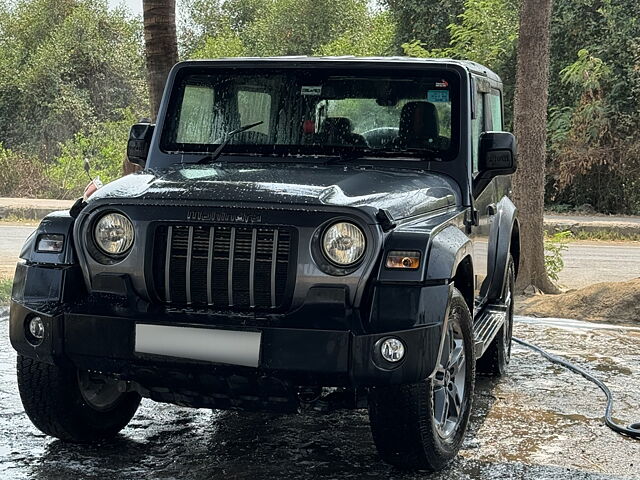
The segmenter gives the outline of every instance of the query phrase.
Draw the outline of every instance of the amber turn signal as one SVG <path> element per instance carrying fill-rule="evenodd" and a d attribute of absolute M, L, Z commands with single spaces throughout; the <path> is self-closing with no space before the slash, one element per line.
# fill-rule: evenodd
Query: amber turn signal
<path fill-rule="evenodd" d="M 420 265 L 420 251 L 392 251 L 388 253 L 386 261 L 386 267 L 392 269 L 417 269 Z"/>

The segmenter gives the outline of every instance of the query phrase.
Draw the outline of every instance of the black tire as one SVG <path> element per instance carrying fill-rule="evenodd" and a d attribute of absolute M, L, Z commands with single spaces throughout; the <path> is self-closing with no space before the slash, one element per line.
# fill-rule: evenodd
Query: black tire
<path fill-rule="evenodd" d="M 435 417 L 436 389 L 440 389 L 449 400 L 447 388 L 443 386 L 438 386 L 438 376 L 415 384 L 375 387 L 371 389 L 369 400 L 369 414 L 374 442 L 383 460 L 401 469 L 438 471 L 443 469 L 456 457 L 465 435 L 471 409 L 474 388 L 475 364 L 473 349 L 472 318 L 466 302 L 458 290 L 455 289 L 450 303 L 449 326 L 452 319 L 458 319 L 459 331 L 463 345 L 459 347 L 464 353 L 464 358 L 459 361 L 465 367 L 464 392 L 459 403 L 459 413 L 456 422 L 449 435 L 443 436 L 438 427 L 438 422 Z M 440 363 L 447 354 L 443 347 Z"/>
<path fill-rule="evenodd" d="M 510 254 L 507 261 L 507 276 L 501 300 L 502 303 L 507 303 L 507 313 L 505 322 L 483 355 L 477 361 L 477 372 L 482 375 L 498 377 L 504 375 L 510 362 L 512 342 L 514 307 L 515 271 L 513 258 Z"/>
<path fill-rule="evenodd" d="M 32 422 L 43 433 L 65 441 L 83 443 L 104 440 L 116 436 L 129 422 L 134 415 L 141 401 L 140 394 L 133 392 L 122 393 L 112 402 L 103 408 L 98 409 L 90 404 L 81 391 L 78 370 L 71 366 L 57 366 L 44 363 L 19 355 L 17 361 L 17 372 L 19 392 L 25 411 Z"/>

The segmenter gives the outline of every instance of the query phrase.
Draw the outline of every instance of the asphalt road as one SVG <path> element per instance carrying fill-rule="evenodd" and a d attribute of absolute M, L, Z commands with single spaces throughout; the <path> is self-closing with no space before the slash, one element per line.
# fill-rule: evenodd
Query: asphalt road
<path fill-rule="evenodd" d="M 604 399 L 599 390 L 579 376 L 547 363 L 540 357 L 520 347 L 515 347 L 508 375 L 500 380 L 478 378 L 470 429 L 459 457 L 450 469 L 440 474 L 404 473 L 387 466 L 377 456 L 371 437 L 366 411 L 339 412 L 330 414 L 275 415 L 188 409 L 145 401 L 130 424 L 117 440 L 94 446 L 67 444 L 43 435 L 33 427 L 22 408 L 15 379 L 15 354 L 8 343 L 6 308 L 0 307 L 0 478 L 10 480 L 108 479 L 113 480 L 164 479 L 204 480 L 298 478 L 365 479 L 464 479 L 607 480 L 640 478 L 640 442 L 619 436 L 601 424 Z M 616 396 L 615 416 L 627 423 L 639 421 L 640 359 L 637 354 L 640 328 L 589 324 L 561 320 L 520 318 L 515 327 L 515 335 L 540 344 L 589 368 L 610 385 Z"/>
<path fill-rule="evenodd" d="M 582 241 L 568 243 L 568 250 L 563 253 L 565 268 L 560 275 L 560 283 L 567 288 L 578 288 L 598 282 L 622 281 L 640 277 L 640 242 L 594 242 Z M 24 226 L 0 225 L 0 275 L 12 273 L 23 242 L 35 227 Z"/>

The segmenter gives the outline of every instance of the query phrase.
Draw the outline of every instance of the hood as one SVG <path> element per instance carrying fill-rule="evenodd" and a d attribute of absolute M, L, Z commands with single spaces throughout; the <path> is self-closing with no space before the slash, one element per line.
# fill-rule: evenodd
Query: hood
<path fill-rule="evenodd" d="M 441 174 L 423 171 L 357 168 L 340 165 L 333 166 L 272 164 L 235 164 L 225 163 L 206 165 L 182 165 L 158 172 L 144 172 L 123 177 L 101 188 L 89 199 L 89 203 L 101 200 L 126 198 L 165 201 L 169 200 L 216 201 L 239 203 L 255 203 L 283 206 L 287 204 L 317 206 L 368 207 L 387 210 L 393 219 L 400 219 L 455 205 L 460 202 L 460 192 L 454 181 Z"/>

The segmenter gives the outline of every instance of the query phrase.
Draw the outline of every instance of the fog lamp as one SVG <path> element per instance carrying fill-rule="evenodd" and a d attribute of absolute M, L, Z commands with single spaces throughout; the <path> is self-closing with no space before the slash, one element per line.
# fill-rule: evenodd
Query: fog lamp
<path fill-rule="evenodd" d="M 35 316 L 30 319 L 28 324 L 29 332 L 33 339 L 36 343 L 40 343 L 44 337 L 45 331 L 44 323 L 41 317 Z"/>
<path fill-rule="evenodd" d="M 384 340 L 380 346 L 380 351 L 382 358 L 389 362 L 394 363 L 398 362 L 403 359 L 405 353 L 405 349 L 404 345 L 402 341 L 396 338 L 391 337 Z"/>

